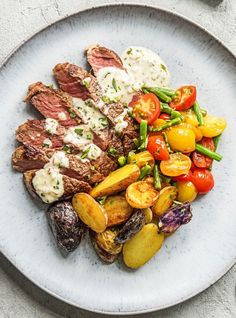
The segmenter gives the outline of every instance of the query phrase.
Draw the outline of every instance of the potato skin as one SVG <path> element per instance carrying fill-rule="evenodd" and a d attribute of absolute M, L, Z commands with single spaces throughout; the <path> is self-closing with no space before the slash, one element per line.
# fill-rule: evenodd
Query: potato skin
<path fill-rule="evenodd" d="M 57 242 L 58 246 L 63 253 L 73 252 L 79 245 L 86 232 L 86 227 L 78 217 L 70 202 L 68 201 L 62 201 L 50 206 L 47 212 L 47 216 L 48 222 L 55 238 Z"/>
<path fill-rule="evenodd" d="M 120 195 L 114 195 L 116 196 L 111 196 L 107 198 L 104 205 L 104 209 L 106 210 L 108 218 L 108 222 L 107 227 L 120 224 L 124 223 L 128 218 L 129 218 L 133 211 L 133 209 L 128 203 L 124 196 Z"/>
<path fill-rule="evenodd" d="M 145 215 L 143 211 L 141 210 L 136 210 L 130 218 L 124 225 L 120 230 L 117 235 L 115 239 L 115 242 L 121 244 L 126 242 L 132 238 L 137 232 L 139 232 L 144 225 L 145 223 Z"/>
<path fill-rule="evenodd" d="M 111 264 L 117 259 L 118 255 L 119 254 L 111 254 L 106 251 L 100 247 L 95 239 L 95 232 L 91 231 L 90 232 L 90 238 L 95 251 L 100 259 L 105 263 L 107 264 Z"/>
<path fill-rule="evenodd" d="M 149 223 L 144 226 L 133 238 L 125 243 L 123 249 L 123 259 L 125 264 L 130 268 L 136 269 L 142 266 L 150 260 L 162 246 L 164 239 L 164 233 L 158 233 L 158 229 L 157 225 L 153 223 Z"/>
<path fill-rule="evenodd" d="M 90 228 L 94 231 L 98 233 L 102 232 L 106 229 L 107 225 L 107 215 L 105 209 L 88 194 L 86 193 L 78 193 L 73 197 L 72 202 L 72 204 L 76 212 L 81 220 Z"/>
<path fill-rule="evenodd" d="M 148 151 L 143 151 L 137 154 L 133 154 L 135 155 L 131 157 L 130 161 L 132 161 L 129 163 L 134 163 L 138 165 L 139 168 L 141 168 L 147 164 L 153 167 L 155 162 L 154 158 L 150 152 Z"/>
<path fill-rule="evenodd" d="M 159 217 L 160 216 L 172 206 L 174 200 L 176 199 L 177 195 L 177 191 L 176 187 L 172 186 L 167 186 L 160 191 L 158 198 L 153 207 L 152 210 L 155 215 Z"/>
<path fill-rule="evenodd" d="M 138 166 L 135 164 L 129 164 L 112 172 L 100 183 L 95 187 L 94 187 L 90 193 L 91 196 L 95 198 L 117 193 L 122 191 L 126 189 L 129 185 L 137 180 L 140 174 L 140 170 Z"/>
<path fill-rule="evenodd" d="M 115 241 L 116 235 L 117 237 L 118 230 L 113 228 L 109 228 L 111 229 L 107 229 L 102 233 L 96 233 L 94 236 L 94 238 L 98 246 L 102 249 L 109 253 L 109 254 L 116 255 L 120 253 L 122 249 L 122 244 L 116 243 Z"/>

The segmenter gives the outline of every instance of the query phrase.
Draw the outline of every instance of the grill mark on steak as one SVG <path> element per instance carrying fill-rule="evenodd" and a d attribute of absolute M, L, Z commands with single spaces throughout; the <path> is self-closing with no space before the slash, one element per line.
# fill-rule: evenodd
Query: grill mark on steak
<path fill-rule="evenodd" d="M 101 46 L 98 44 L 94 46 L 90 46 L 86 51 L 88 64 L 89 63 L 90 64 L 93 70 L 94 74 L 96 74 L 99 70 L 100 69 L 106 67 L 115 67 L 120 69 L 124 69 L 122 61 L 118 55 L 113 51 L 105 47 Z"/>
<path fill-rule="evenodd" d="M 16 139 L 24 144 L 33 146 L 37 148 L 42 148 L 44 143 L 45 139 L 49 139 L 53 145 L 49 148 L 60 148 L 64 145 L 63 138 L 64 136 L 66 131 L 65 127 L 59 126 L 58 126 L 55 134 L 51 134 L 45 130 L 45 120 L 28 120 L 28 121 L 22 124 L 17 128 L 16 133 Z"/>
<path fill-rule="evenodd" d="M 63 174 L 63 178 L 64 192 L 63 196 L 59 198 L 60 202 L 62 200 L 71 198 L 75 193 L 82 192 L 89 193 L 92 189 L 90 185 L 86 182 L 69 177 Z M 23 179 L 26 187 L 30 194 L 35 198 L 39 199 L 39 197 L 36 192 L 33 186 L 32 181 L 35 175 L 35 173 L 39 170 L 35 169 L 34 170 L 30 170 L 23 173 Z"/>
<path fill-rule="evenodd" d="M 87 71 L 76 65 L 68 63 L 60 63 L 55 66 L 53 70 L 54 75 L 61 89 L 69 94 L 74 97 L 84 99 L 82 100 L 92 99 L 95 101 L 99 100 L 101 94 L 101 90 L 99 85 L 95 77 Z M 89 81 L 88 85 L 85 84 L 85 80 Z"/>
<path fill-rule="evenodd" d="M 31 102 L 34 107 L 46 118 L 51 118 L 55 119 L 62 125 L 66 127 L 79 125 L 77 124 L 82 121 L 77 110 L 73 105 L 72 101 L 72 97 L 68 94 L 60 90 L 56 90 L 49 87 L 40 82 L 37 82 L 29 86 L 27 95 L 24 100 L 26 102 Z M 64 113 L 64 119 L 62 117 Z"/>

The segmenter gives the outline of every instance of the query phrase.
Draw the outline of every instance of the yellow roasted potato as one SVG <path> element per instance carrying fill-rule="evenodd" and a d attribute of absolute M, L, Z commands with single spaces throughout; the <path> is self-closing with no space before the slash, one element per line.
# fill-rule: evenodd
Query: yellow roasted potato
<path fill-rule="evenodd" d="M 149 151 L 142 151 L 142 152 L 135 154 L 129 158 L 129 163 L 133 163 L 137 164 L 139 168 L 141 168 L 146 165 L 148 164 L 149 165 L 152 167 L 153 167 L 155 162 L 154 159 L 154 158 Z"/>
<path fill-rule="evenodd" d="M 101 248 L 110 254 L 115 255 L 119 254 L 121 252 L 122 248 L 122 244 L 116 243 L 115 240 L 117 233 L 118 235 L 118 230 L 112 229 L 106 229 L 104 232 L 95 234 L 95 236 L 94 238 L 99 247 Z"/>
<path fill-rule="evenodd" d="M 133 183 L 127 188 L 126 193 L 126 199 L 129 204 L 133 207 L 135 208 L 142 209 L 148 208 L 153 205 L 156 200 L 158 196 L 158 192 L 157 192 L 152 184 L 148 182 L 144 181 L 140 181 Z"/>
<path fill-rule="evenodd" d="M 158 198 L 154 205 L 152 209 L 154 214 L 157 216 L 160 216 L 167 210 L 172 206 L 174 200 L 176 199 L 177 195 L 177 191 L 176 187 L 172 186 L 167 186 L 160 191 Z"/>
<path fill-rule="evenodd" d="M 72 203 L 73 207 L 81 220 L 90 228 L 97 233 L 100 233 L 106 230 L 108 218 L 105 210 L 99 203 L 95 201 L 93 197 L 86 193 L 78 193 L 73 196 Z"/>
<path fill-rule="evenodd" d="M 108 226 L 111 226 L 120 224 L 124 222 L 129 218 L 133 211 L 133 209 L 128 203 L 125 197 L 121 195 L 114 195 L 116 196 L 111 196 L 107 198 L 104 205 L 104 209 L 106 210 L 108 218 Z"/>
<path fill-rule="evenodd" d="M 120 192 L 126 189 L 129 185 L 137 180 L 140 174 L 140 170 L 138 166 L 135 164 L 129 164 L 112 172 L 100 183 L 95 187 L 91 190 L 90 195 L 93 197 L 101 197 L 105 195 L 116 194 L 114 193 Z"/>
<path fill-rule="evenodd" d="M 141 210 L 143 211 L 143 212 L 145 216 L 145 224 L 151 223 L 153 218 L 153 213 L 151 209 L 152 208 L 146 208 Z"/>
<path fill-rule="evenodd" d="M 144 226 L 136 235 L 124 244 L 123 251 L 123 259 L 125 264 L 129 267 L 135 269 L 140 267 L 149 261 L 156 253 L 161 247 L 163 243 L 164 239 L 164 234 L 158 232 L 158 228 L 156 224 L 151 223 L 144 225 Z"/>

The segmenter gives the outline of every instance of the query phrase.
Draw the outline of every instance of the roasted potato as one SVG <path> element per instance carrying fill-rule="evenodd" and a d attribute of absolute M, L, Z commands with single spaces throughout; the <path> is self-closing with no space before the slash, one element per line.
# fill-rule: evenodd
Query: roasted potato
<path fill-rule="evenodd" d="M 95 234 L 94 238 L 98 246 L 110 254 L 115 255 L 119 254 L 121 252 L 122 248 L 122 244 L 116 243 L 115 241 L 118 231 L 117 229 L 113 229 L 109 228 L 111 229 L 106 229 L 104 232 Z"/>
<path fill-rule="evenodd" d="M 129 218 L 133 211 L 133 209 L 128 203 L 125 197 L 121 195 L 114 195 L 116 196 L 111 196 L 107 198 L 104 205 L 104 209 L 106 210 L 108 218 L 108 222 L 107 226 L 111 226 L 120 224 L 124 222 Z"/>
<path fill-rule="evenodd" d="M 99 233 L 103 232 L 106 228 L 107 226 L 107 222 L 108 218 L 105 209 L 88 194 L 84 193 L 79 193 L 75 195 L 74 196 L 72 200 L 72 204 L 76 212 L 81 220 L 90 228 L 94 231 L 98 233 Z"/>
<path fill-rule="evenodd" d="M 126 199 L 127 201 L 132 207 L 140 209 L 148 208 L 148 207 L 152 206 L 158 197 L 158 192 L 157 192 L 152 184 L 146 181 L 139 181 L 129 185 L 129 186 L 126 191 Z"/>
<path fill-rule="evenodd" d="M 100 247 L 97 243 L 95 239 L 94 232 L 91 231 L 90 234 L 91 241 L 94 248 L 98 256 L 101 260 L 107 264 L 112 264 L 117 258 L 118 254 L 111 254 L 106 251 Z"/>
<path fill-rule="evenodd" d="M 155 162 L 153 157 L 149 151 L 142 151 L 142 152 L 135 154 L 128 159 L 129 163 L 132 163 L 137 164 L 139 168 L 141 168 L 146 165 L 148 164 L 149 165 L 152 167 L 153 167 Z"/>
<path fill-rule="evenodd" d="M 138 166 L 135 164 L 129 164 L 112 172 L 100 183 L 95 187 L 94 187 L 90 193 L 91 197 L 101 197 L 105 195 L 116 194 L 114 193 L 120 192 L 126 189 L 129 185 L 137 180 L 140 174 L 140 170 Z"/>
<path fill-rule="evenodd" d="M 129 267 L 135 269 L 140 267 L 150 260 L 162 246 L 164 239 L 164 234 L 158 232 L 158 228 L 156 224 L 151 223 L 144 225 L 144 226 L 133 238 L 125 243 L 123 249 L 123 259 L 125 264 Z"/>
<path fill-rule="evenodd" d="M 134 212 L 134 213 L 130 218 L 124 225 L 118 233 L 115 239 L 115 242 L 120 244 L 124 243 L 130 239 L 144 226 L 145 222 L 145 216 L 143 211 L 142 210 L 138 210 Z"/>
<path fill-rule="evenodd" d="M 151 209 L 152 208 L 146 208 L 141 210 L 143 211 L 143 212 L 145 216 L 145 224 L 151 223 L 153 218 L 153 213 Z"/>
<path fill-rule="evenodd" d="M 176 187 L 172 186 L 167 186 L 160 191 L 158 198 L 154 205 L 152 209 L 153 213 L 157 216 L 160 216 L 167 210 L 172 206 L 174 200 L 176 199 L 177 195 L 177 191 Z"/>
<path fill-rule="evenodd" d="M 78 217 L 77 214 L 73 208 L 71 203 L 68 201 L 63 201 L 55 204 L 50 207 L 47 212 L 47 219 L 53 234 L 57 242 L 58 246 L 63 253 L 73 252 L 79 245 L 86 232 L 86 227 Z"/>

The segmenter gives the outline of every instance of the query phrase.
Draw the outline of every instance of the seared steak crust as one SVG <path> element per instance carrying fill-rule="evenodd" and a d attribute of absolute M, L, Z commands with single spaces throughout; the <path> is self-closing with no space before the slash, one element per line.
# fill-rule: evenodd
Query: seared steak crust
<path fill-rule="evenodd" d="M 94 74 L 96 74 L 99 70 L 100 69 L 106 67 L 114 67 L 118 68 L 123 69 L 123 64 L 119 56 L 113 51 L 105 47 L 101 46 L 97 44 L 98 45 L 92 46 L 90 46 L 87 50 L 87 59 L 93 70 Z"/>
<path fill-rule="evenodd" d="M 29 86 L 28 93 L 24 100 L 27 102 L 31 102 L 36 109 L 46 118 L 51 118 L 55 119 L 62 125 L 66 127 L 79 125 L 77 124 L 81 122 L 81 119 L 77 110 L 73 105 L 71 96 L 64 92 L 60 90 L 56 90 L 49 87 L 40 82 L 38 82 Z"/>
<path fill-rule="evenodd" d="M 54 75 L 61 89 L 69 94 L 74 97 L 83 99 L 84 100 L 88 99 L 92 99 L 96 101 L 100 98 L 101 94 L 101 90 L 97 81 L 95 77 L 91 74 L 85 70 L 78 66 L 68 63 L 62 63 L 56 65 L 53 70 Z"/>

